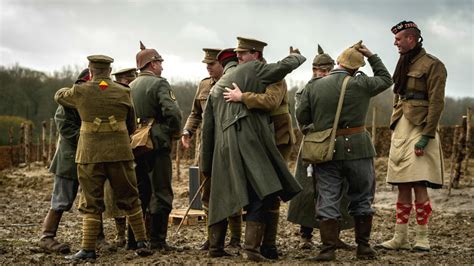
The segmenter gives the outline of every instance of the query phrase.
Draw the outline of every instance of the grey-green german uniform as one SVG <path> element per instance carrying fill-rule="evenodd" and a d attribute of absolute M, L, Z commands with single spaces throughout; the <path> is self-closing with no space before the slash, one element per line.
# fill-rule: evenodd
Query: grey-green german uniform
<path fill-rule="evenodd" d="M 275 146 L 274 133 L 269 124 L 270 120 L 268 112 L 251 112 L 241 103 L 226 103 L 222 94 L 226 87 L 232 87 L 232 82 L 236 83 L 243 91 L 263 92 L 266 86 L 284 78 L 285 75 L 303 63 L 306 59 L 300 55 L 291 55 L 276 64 L 265 64 L 255 61 L 245 63 L 233 68 L 226 66 L 225 73 L 212 89 L 204 115 L 201 154 L 202 172 L 211 177 L 211 191 L 209 207 L 209 225 L 219 222 L 247 206 L 247 220 L 263 222 L 263 217 L 255 216 L 255 203 L 264 201 L 269 195 L 279 195 L 284 202 L 290 199 L 302 189 L 289 171 L 283 158 Z"/>
<path fill-rule="evenodd" d="M 298 152 L 296 164 L 295 175 L 296 180 L 302 185 L 303 190 L 290 201 L 287 220 L 293 223 L 309 228 L 319 228 L 319 222 L 316 218 L 316 200 L 318 197 L 317 176 L 312 165 L 303 161 L 301 157 L 301 146 Z M 345 193 L 344 188 L 347 184 L 343 187 L 343 193 L 340 205 L 341 216 L 340 229 L 343 230 L 348 229 L 353 227 L 353 219 L 348 213 L 347 207 L 349 202 Z M 305 87 L 300 87 L 295 94 L 295 109 L 299 107 L 301 97 Z M 303 134 L 312 129 L 312 125 L 307 126 L 299 125 Z M 322 77 L 318 77 L 312 79 L 316 80 Z M 308 234 L 302 231 L 301 234 Z M 307 170 L 309 166 L 311 170 Z M 310 238 L 310 235 L 305 237 Z"/>
<path fill-rule="evenodd" d="M 179 138 L 181 130 L 181 113 L 170 85 L 165 78 L 159 77 L 150 71 L 141 71 L 138 76 L 130 85 L 132 96 L 137 118 L 144 123 L 153 117 L 154 121 L 151 132 L 154 147 L 153 151 L 136 158 L 136 172 L 140 182 L 146 183 L 149 182 L 149 185 L 140 186 L 140 190 L 144 193 L 152 193 L 141 198 L 148 198 L 150 202 L 144 202 L 143 208 L 148 208 L 152 216 L 152 227 L 151 235 L 152 241 L 161 243 L 165 242 L 167 233 L 168 216 L 172 209 L 173 194 L 172 185 L 172 173 L 171 152 L 173 140 Z"/>
<path fill-rule="evenodd" d="M 341 216 L 339 208 L 342 182 L 339 173 L 348 180 L 349 187 L 347 194 L 350 201 L 349 212 L 352 216 L 359 216 L 372 215 L 374 211 L 371 206 L 375 191 L 375 172 L 373 166 L 373 159 L 375 152 L 369 133 L 365 130 L 361 130 L 361 132 L 347 135 L 343 134 L 337 134 L 334 152 L 332 161 L 315 165 L 319 189 L 317 216 L 323 219 L 339 219 Z M 316 132 L 332 128 L 343 80 L 349 73 L 343 69 L 336 69 L 324 78 L 311 80 L 305 87 L 300 104 L 296 111 L 296 116 L 300 124 L 305 125 L 312 124 Z M 364 74 L 357 75 L 349 79 L 339 122 L 338 129 L 356 129 L 364 126 L 370 99 L 386 89 L 393 83 L 389 73 L 380 59 L 377 55 L 372 55 L 368 60 L 374 72 L 374 77 L 369 77 Z M 322 192 L 327 193 L 321 196 Z"/>
<path fill-rule="evenodd" d="M 409 68 L 405 95 L 394 94 L 394 107 L 390 125 L 393 130 L 387 174 L 387 182 L 394 184 L 412 182 L 422 182 L 432 188 L 441 188 L 443 184 L 444 172 L 442 150 L 438 130 L 438 124 L 444 105 L 444 95 L 447 73 L 445 66 L 439 59 L 427 53 L 423 48 L 420 53 L 412 59 Z M 415 143 L 420 140 L 421 134 L 432 138 L 424 150 L 424 156 L 416 156 L 413 151 Z"/>

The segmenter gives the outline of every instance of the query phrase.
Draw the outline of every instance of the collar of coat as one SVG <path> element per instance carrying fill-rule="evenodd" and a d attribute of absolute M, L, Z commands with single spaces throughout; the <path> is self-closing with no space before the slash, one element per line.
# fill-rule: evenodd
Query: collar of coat
<path fill-rule="evenodd" d="M 230 62 L 227 64 L 226 65 L 224 68 L 223 74 L 224 72 L 225 74 L 227 70 L 238 65 L 238 63 L 233 61 L 231 62 Z"/>
<path fill-rule="evenodd" d="M 137 75 L 140 76 L 155 76 L 157 77 L 153 72 L 148 70 L 143 70 L 145 71 L 139 71 L 141 72 Z"/>
<path fill-rule="evenodd" d="M 336 74 L 340 74 L 344 73 L 348 75 L 350 75 L 350 74 L 347 70 L 343 69 L 336 69 L 332 70 L 329 74 L 330 75 Z"/>
<path fill-rule="evenodd" d="M 426 51 L 423 47 L 420 52 L 413 58 L 411 58 L 413 59 L 409 62 L 412 63 L 416 61 L 420 58 L 424 56 L 425 54 L 426 56 Z"/>

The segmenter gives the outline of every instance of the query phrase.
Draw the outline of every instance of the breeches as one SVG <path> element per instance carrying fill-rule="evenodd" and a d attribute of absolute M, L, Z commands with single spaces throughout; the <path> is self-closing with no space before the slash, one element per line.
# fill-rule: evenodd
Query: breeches
<path fill-rule="evenodd" d="M 331 161 L 319 164 L 315 164 L 315 170 L 318 176 L 318 193 L 316 214 L 319 219 L 340 219 L 341 215 L 340 208 L 340 204 L 344 191 L 342 189 L 344 179 L 346 179 L 348 186 L 347 197 L 350 203 L 348 208 L 350 216 L 367 215 L 372 215 L 375 211 L 371 206 L 374 200 L 375 188 L 375 175 L 373 158 L 366 158 L 362 159 L 341 161 Z"/>
<path fill-rule="evenodd" d="M 116 200 L 116 204 L 118 208 L 126 211 L 130 211 L 140 207 L 140 201 L 138 197 L 137 181 L 133 167 L 133 161 L 120 161 L 118 162 L 111 162 L 84 164 L 78 164 L 78 172 L 79 182 L 82 189 L 79 210 L 84 213 L 92 213 L 99 214 L 104 211 L 104 184 L 106 179 L 108 179 L 112 188 Z"/>
<path fill-rule="evenodd" d="M 54 181 L 53 190 L 51 200 L 51 209 L 58 211 L 69 211 L 73 205 L 75 199 L 77 194 L 79 184 L 78 180 L 64 178 L 54 175 Z"/>

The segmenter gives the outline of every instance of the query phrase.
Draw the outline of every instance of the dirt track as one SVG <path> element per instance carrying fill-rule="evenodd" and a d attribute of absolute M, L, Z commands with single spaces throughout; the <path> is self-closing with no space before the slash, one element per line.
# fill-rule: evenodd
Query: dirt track
<path fill-rule="evenodd" d="M 52 177 L 44 167 L 32 165 L 29 170 L 25 168 L 10 169 L 0 172 L 0 264 L 21 264 L 67 263 L 62 255 L 41 253 L 36 244 L 41 232 L 41 223 L 48 209 L 52 186 Z M 418 264 L 446 264 L 457 265 L 474 263 L 474 187 L 471 175 L 461 181 L 462 189 L 453 190 L 451 197 L 447 197 L 447 189 L 430 191 L 434 212 L 430 222 L 432 252 L 427 253 L 413 252 L 379 251 L 377 263 Z M 135 257 L 131 251 L 120 249 L 116 253 L 106 254 L 100 252 L 96 263 L 176 263 L 194 264 L 221 263 L 242 263 L 241 257 L 237 256 L 229 258 L 209 259 L 207 254 L 196 249 L 205 237 L 205 228 L 203 223 L 196 225 L 183 227 L 178 235 L 174 235 L 177 225 L 169 225 L 169 243 L 183 247 L 184 251 L 165 254 L 157 252 L 150 257 L 144 258 Z M 377 210 L 372 237 L 372 244 L 391 238 L 394 222 L 394 212 L 393 207 L 397 192 L 383 182 L 385 171 L 386 159 L 380 158 L 376 163 L 378 178 L 377 192 L 374 206 Z M 278 263 L 287 264 L 307 264 L 306 258 L 316 255 L 319 250 L 302 250 L 298 248 L 299 238 L 296 234 L 298 226 L 285 221 L 288 204 L 282 204 L 280 226 L 278 241 L 281 257 Z M 78 251 L 80 242 L 81 220 L 78 210 L 74 209 L 64 215 L 57 235 L 60 240 L 71 242 L 73 251 Z M 174 180 L 175 195 L 174 208 L 183 208 L 187 206 L 188 194 L 187 190 L 188 184 L 183 166 L 181 181 Z M 354 252 L 344 251 L 337 251 L 337 263 L 372 263 L 368 261 L 356 261 Z M 114 227 L 112 219 L 105 222 L 106 235 L 110 241 L 114 236 Z M 353 230 L 342 231 L 342 239 L 354 245 Z M 319 235 L 316 230 L 313 240 L 319 245 Z M 413 240 L 413 229 L 410 227 L 410 236 Z M 474 165 L 470 166 L 470 173 L 474 172 Z M 230 250 L 236 254 L 239 250 Z M 409 223 L 413 225 L 414 219 Z"/>

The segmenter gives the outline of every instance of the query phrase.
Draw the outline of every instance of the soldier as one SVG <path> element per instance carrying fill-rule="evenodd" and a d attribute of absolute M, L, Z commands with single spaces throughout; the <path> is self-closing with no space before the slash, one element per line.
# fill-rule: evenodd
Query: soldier
<path fill-rule="evenodd" d="M 313 169 L 313 165 L 304 162 L 298 153 L 295 175 L 296 179 L 302 184 L 303 191 L 294 197 L 290 202 L 288 212 L 288 221 L 301 225 L 300 232 L 302 244 L 299 246 L 304 249 L 309 249 L 313 248 L 312 237 L 313 228 L 319 228 L 319 224 L 315 217 L 317 193 L 317 177 Z M 314 81 L 328 75 L 330 71 L 334 68 L 335 63 L 331 56 L 325 53 L 318 43 L 318 53 L 315 57 L 312 65 L 313 77 Z M 341 201 L 341 209 L 342 219 L 340 222 L 340 229 L 343 230 L 353 227 L 353 220 L 349 215 L 347 209 L 348 201 L 345 195 L 347 184 L 343 188 L 343 197 Z M 338 234 L 336 245 L 337 249 L 352 249 L 353 247 L 341 241 Z M 295 103 L 296 107 L 299 105 L 301 96 L 305 87 L 301 87 L 296 93 L 295 98 Z M 299 125 L 301 131 L 305 134 L 314 126 L 310 125 Z"/>
<path fill-rule="evenodd" d="M 316 214 L 319 220 L 321 238 L 323 245 L 319 255 L 310 259 L 318 261 L 330 261 L 335 259 L 336 244 L 340 227 L 339 220 L 341 216 L 340 205 L 343 179 L 347 180 L 348 184 L 349 214 L 354 217 L 355 227 L 355 238 L 357 245 L 357 258 L 364 259 L 375 258 L 375 252 L 370 246 L 369 242 L 374 210 L 371 206 L 374 198 L 375 188 L 375 175 L 373 158 L 376 154 L 368 132 L 365 129 L 364 125 L 370 99 L 388 88 L 392 83 L 392 79 L 379 57 L 366 48 L 361 41 L 352 47 L 345 50 L 337 59 L 338 67 L 327 76 L 320 79 L 313 79 L 307 84 L 302 96 L 300 104 L 296 110 L 296 116 L 300 124 L 305 125 L 313 124 L 315 132 L 325 130 L 333 127 L 335 116 L 343 81 L 348 79 L 344 100 L 336 133 L 333 159 L 323 163 L 313 164 L 318 180 L 318 196 Z M 364 56 L 367 57 L 375 77 L 369 77 L 364 74 L 355 75 L 360 67 L 365 65 Z"/>
<path fill-rule="evenodd" d="M 79 183 L 77 179 L 77 173 L 76 164 L 74 160 L 81 121 L 77 110 L 59 105 L 54 116 L 56 126 L 59 133 L 59 137 L 56 151 L 49 169 L 54 174 L 54 179 L 53 190 L 51 198 L 51 207 L 46 216 L 43 225 L 43 231 L 38 245 L 46 251 L 51 252 L 70 253 L 70 246 L 66 243 L 61 243 L 55 239 L 56 234 L 63 212 L 70 210 L 76 197 L 78 189 Z M 79 75 L 75 83 L 77 84 L 85 82 L 90 79 L 89 70 L 85 69 Z"/>
<path fill-rule="evenodd" d="M 269 125 L 269 116 L 268 112 L 251 111 L 240 103 L 226 103 L 222 93 L 234 83 L 245 92 L 249 91 L 262 93 L 267 86 L 282 79 L 290 72 L 304 62 L 305 58 L 290 48 L 291 55 L 276 64 L 267 64 L 254 60 L 237 65 L 234 61 L 224 68 L 225 73 L 212 89 L 204 115 L 201 149 L 201 162 L 203 174 L 211 177 L 211 190 L 209 208 L 209 222 L 211 232 L 222 232 L 216 235 L 221 236 L 218 242 L 222 243 L 226 225 L 226 218 L 244 207 L 247 211 L 246 222 L 244 258 L 255 261 L 263 261 L 267 259 L 260 254 L 260 248 L 265 227 L 265 222 L 268 211 L 275 203 L 279 197 L 283 200 L 287 201 L 302 189 L 289 171 L 283 158 L 276 147 L 272 129 Z M 253 48 L 248 54 L 263 50 L 263 42 L 252 40 L 251 44 Z"/>
<path fill-rule="evenodd" d="M 89 68 L 92 80 L 69 88 L 60 89 L 55 95 L 55 102 L 70 108 L 76 108 L 82 120 L 76 156 L 78 179 L 82 189 L 79 209 L 83 214 L 83 233 L 80 252 L 65 258 L 71 260 L 92 260 L 96 259 L 95 245 L 101 222 L 101 214 L 104 210 L 104 182 L 108 179 L 116 196 L 118 208 L 126 210 L 128 220 L 137 238 L 137 255 L 144 256 L 151 254 L 145 243 L 145 232 L 133 165 L 133 156 L 131 148 L 129 135 L 135 131 L 135 118 L 129 90 L 121 85 L 112 81 L 110 77 L 112 58 L 102 55 L 88 56 Z"/>
<path fill-rule="evenodd" d="M 114 242 L 117 247 L 121 247 L 125 246 L 126 242 L 125 232 L 126 230 L 126 212 L 118 208 L 116 204 L 116 200 L 112 189 L 108 180 L 106 180 L 104 188 L 104 201 L 105 205 L 104 218 L 113 218 L 114 220 L 117 234 Z M 122 69 L 111 74 L 115 77 L 115 81 L 128 88 L 128 84 L 136 78 L 136 68 L 125 68 L 127 69 Z"/>
<path fill-rule="evenodd" d="M 443 63 L 436 57 L 426 52 L 422 45 L 421 31 L 413 21 L 402 21 L 390 29 L 395 36 L 394 45 L 398 47 L 400 55 L 393 77 L 395 82 L 394 91 L 394 107 L 390 127 L 393 131 L 390 150 L 387 177 L 387 182 L 398 186 L 398 197 L 396 205 L 396 217 L 395 234 L 391 240 L 384 242 L 379 246 L 388 249 L 410 249 L 408 238 L 408 220 L 413 206 L 412 189 L 415 195 L 414 205 L 416 212 L 416 220 L 417 224 L 414 249 L 420 251 L 430 251 L 430 246 L 428 236 L 428 220 L 432 211 L 427 188 L 440 189 L 443 184 L 443 159 L 440 140 L 437 129 L 439 121 L 444 105 L 444 97 L 447 72 Z"/>
<path fill-rule="evenodd" d="M 234 89 L 224 92 L 224 98 L 229 102 L 243 102 L 249 110 L 257 109 L 269 112 L 273 124 L 275 135 L 275 142 L 280 153 L 287 162 L 291 154 L 292 147 L 295 142 L 295 138 L 292 126 L 291 115 L 289 114 L 288 95 L 287 86 L 285 80 L 281 80 L 267 87 L 263 93 L 246 92 L 242 93 L 239 87 L 234 84 Z M 278 259 L 278 252 L 276 244 L 276 238 L 278 226 L 280 201 L 278 200 L 275 205 L 270 207 L 266 216 L 265 222 L 266 224 L 260 251 L 263 256 L 269 259 Z M 240 64 L 254 60 L 260 60 L 264 62 L 263 54 L 263 50 L 266 43 L 251 39 L 241 37 L 237 37 L 238 40 L 237 55 Z M 261 46 L 261 49 L 254 49 Z"/>
<path fill-rule="evenodd" d="M 136 158 L 136 170 L 139 182 L 139 188 L 142 200 L 142 209 L 149 209 L 151 217 L 151 227 L 150 234 L 151 248 L 168 251 L 177 249 L 167 244 L 166 240 L 168 227 L 168 220 L 172 207 L 173 196 L 172 183 L 172 166 L 170 153 L 172 146 L 172 141 L 178 139 L 181 134 L 181 112 L 177 104 L 175 96 L 167 80 L 161 76 L 163 57 L 154 49 L 148 49 L 140 42 L 141 51 L 137 52 L 136 59 L 137 67 L 140 71 L 139 75 L 130 85 L 134 105 L 139 123 L 146 126 L 153 118 L 152 135 L 154 150 Z"/>
<path fill-rule="evenodd" d="M 211 88 L 220 78 L 223 74 L 223 67 L 217 59 L 217 54 L 222 50 L 218 49 L 204 48 L 205 56 L 202 62 L 206 64 L 209 77 L 202 80 L 199 85 L 193 101 L 193 107 L 184 127 L 181 142 L 186 149 L 190 147 L 190 142 L 199 127 L 201 126 L 202 118 L 208 96 Z M 242 221 L 241 212 L 240 212 L 228 218 L 228 224 L 231 234 L 231 238 L 229 244 L 229 246 L 236 248 L 240 246 Z M 202 191 L 202 201 L 204 210 L 208 215 L 208 210 L 210 187 L 210 181 L 206 181 Z M 209 250 L 209 231 L 206 241 L 201 245 L 200 250 Z M 205 182 L 205 178 L 200 171 L 200 180 L 201 184 Z M 195 148 L 199 150 L 199 146 Z"/>

